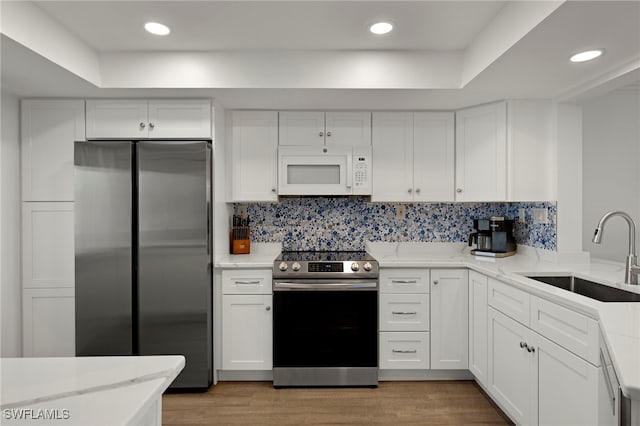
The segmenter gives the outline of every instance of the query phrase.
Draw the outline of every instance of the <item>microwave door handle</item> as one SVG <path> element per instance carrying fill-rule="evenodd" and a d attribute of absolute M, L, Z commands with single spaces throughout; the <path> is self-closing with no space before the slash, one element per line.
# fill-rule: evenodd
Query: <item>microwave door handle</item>
<path fill-rule="evenodd" d="M 348 154 L 347 157 L 347 162 L 346 183 L 346 188 L 348 193 L 352 193 L 352 189 L 353 167 L 353 158 L 352 154 Z"/>

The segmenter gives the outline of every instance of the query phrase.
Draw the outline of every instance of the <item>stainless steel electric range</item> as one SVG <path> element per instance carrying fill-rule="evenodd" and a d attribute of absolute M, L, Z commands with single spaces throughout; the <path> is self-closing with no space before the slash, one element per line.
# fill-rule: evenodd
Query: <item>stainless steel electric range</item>
<path fill-rule="evenodd" d="M 378 386 L 378 298 L 379 276 L 378 262 L 364 251 L 336 252 L 284 252 L 273 262 L 273 382 L 274 387 L 299 386 Z"/>

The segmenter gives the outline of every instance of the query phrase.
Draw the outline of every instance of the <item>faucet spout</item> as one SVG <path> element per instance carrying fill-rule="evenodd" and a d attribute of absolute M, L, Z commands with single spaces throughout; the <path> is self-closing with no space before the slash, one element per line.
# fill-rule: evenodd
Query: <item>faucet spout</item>
<path fill-rule="evenodd" d="M 638 284 L 638 277 L 640 274 L 640 267 L 637 263 L 636 247 L 635 243 L 636 225 L 632 217 L 623 211 L 611 211 L 602 216 L 596 227 L 592 241 L 593 243 L 600 244 L 603 236 L 604 226 L 611 217 L 618 216 L 622 217 L 627 222 L 629 231 L 629 239 L 628 254 L 626 259 L 625 278 L 625 283 L 630 284 Z"/>

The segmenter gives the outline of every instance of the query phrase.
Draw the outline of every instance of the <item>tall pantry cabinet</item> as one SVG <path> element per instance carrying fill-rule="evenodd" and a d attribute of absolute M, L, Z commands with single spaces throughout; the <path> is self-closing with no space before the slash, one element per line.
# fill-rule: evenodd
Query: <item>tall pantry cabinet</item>
<path fill-rule="evenodd" d="M 74 286 L 73 155 L 73 141 L 85 139 L 85 129 L 84 100 L 23 100 L 21 106 L 22 223 L 22 260 L 23 356 L 75 356 Z"/>

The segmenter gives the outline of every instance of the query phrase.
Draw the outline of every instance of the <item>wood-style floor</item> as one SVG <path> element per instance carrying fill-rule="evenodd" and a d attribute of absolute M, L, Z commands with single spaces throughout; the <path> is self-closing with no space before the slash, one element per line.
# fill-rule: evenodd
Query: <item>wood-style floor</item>
<path fill-rule="evenodd" d="M 381 382 L 377 389 L 361 388 L 297 388 L 273 389 L 271 382 L 221 382 L 205 393 L 167 394 L 163 396 L 163 426 L 180 425 L 391 425 L 506 425 L 511 423 L 473 381 L 441 381 L 397 382 Z"/>

